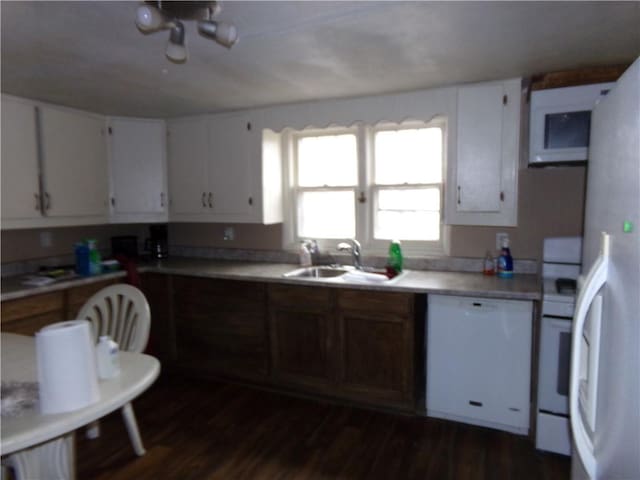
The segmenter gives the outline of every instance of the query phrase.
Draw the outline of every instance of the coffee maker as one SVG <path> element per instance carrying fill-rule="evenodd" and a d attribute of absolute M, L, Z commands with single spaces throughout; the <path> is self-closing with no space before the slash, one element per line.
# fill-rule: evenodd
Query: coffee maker
<path fill-rule="evenodd" d="M 168 257 L 168 230 L 166 224 L 149 225 L 150 237 L 145 242 L 145 248 L 149 253 L 150 257 L 154 259 L 163 259 Z"/>

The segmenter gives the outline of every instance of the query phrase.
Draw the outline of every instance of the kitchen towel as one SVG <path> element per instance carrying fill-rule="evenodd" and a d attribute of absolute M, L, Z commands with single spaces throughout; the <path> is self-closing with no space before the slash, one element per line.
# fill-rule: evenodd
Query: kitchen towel
<path fill-rule="evenodd" d="M 38 373 L 40 404 L 40 410 L 42 414 L 50 414 L 67 412 L 79 409 L 99 401 L 99 395 L 95 351 L 89 322 L 85 320 L 73 320 L 51 324 L 36 333 L 36 350 Z"/>

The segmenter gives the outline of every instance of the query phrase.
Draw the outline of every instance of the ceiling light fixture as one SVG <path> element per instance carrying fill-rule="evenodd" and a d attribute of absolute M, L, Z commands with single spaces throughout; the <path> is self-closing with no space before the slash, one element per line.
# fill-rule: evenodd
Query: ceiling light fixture
<path fill-rule="evenodd" d="M 212 19 L 221 12 L 221 2 L 213 1 L 146 1 L 137 8 L 135 22 L 138 28 L 142 33 L 147 34 L 169 29 L 170 33 L 166 51 L 166 56 L 175 63 L 184 63 L 188 57 L 186 46 L 184 20 L 196 20 L 198 32 L 204 37 L 210 39 L 227 48 L 231 48 L 238 41 L 238 34 L 235 25 Z"/>

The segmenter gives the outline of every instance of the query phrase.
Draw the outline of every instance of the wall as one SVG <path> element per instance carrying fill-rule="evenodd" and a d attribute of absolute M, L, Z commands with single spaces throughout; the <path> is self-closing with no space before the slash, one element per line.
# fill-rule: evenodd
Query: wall
<path fill-rule="evenodd" d="M 88 238 L 96 239 L 99 248 L 110 252 L 110 237 L 121 235 L 137 235 L 142 242 L 148 235 L 148 226 L 134 224 L 132 225 L 101 225 L 36 229 L 4 230 L 0 231 L 1 249 L 1 264 L 28 260 L 34 260 L 51 257 L 61 257 L 73 255 L 73 245 L 80 240 Z M 43 233 L 50 235 L 51 245 L 47 247 L 41 246 L 41 237 Z"/>
<path fill-rule="evenodd" d="M 510 235 L 513 256 L 520 259 L 541 259 L 542 239 L 548 236 L 582 235 L 586 167 L 559 167 L 540 169 L 524 169 L 520 171 L 519 180 L 518 228 L 495 227 L 451 226 L 451 257 L 483 257 L 486 251 L 495 249 L 495 233 L 506 232 Z M 137 235 L 142 242 L 148 235 L 147 225 L 104 225 L 95 226 L 1 231 L 1 262 L 5 263 L 56 256 L 72 255 L 74 242 L 84 238 L 96 238 L 100 247 L 109 249 L 111 235 Z M 169 241 L 171 245 L 264 250 L 280 250 L 282 245 L 282 225 L 174 223 L 169 225 Z M 46 248 L 40 245 L 40 232 L 50 232 L 52 245 Z M 235 229 L 235 239 L 231 241 L 223 240 L 224 230 L 228 225 Z"/>
<path fill-rule="evenodd" d="M 451 226 L 451 257 L 483 257 L 488 249 L 493 250 L 495 246 L 495 233 L 506 232 L 510 235 L 513 255 L 521 259 L 540 259 L 543 239 L 549 236 L 582 235 L 582 230 L 586 167 L 560 167 L 540 169 L 524 169 L 519 172 L 518 228 L 495 227 Z M 171 224 L 169 230 L 170 244 L 183 246 L 243 248 L 261 250 L 279 250 L 282 244 L 282 225 L 269 225 L 271 226 L 232 224 L 236 231 L 236 241 L 223 241 L 224 224 L 192 224 Z"/>
<path fill-rule="evenodd" d="M 451 256 L 464 257 L 483 257 L 488 249 L 495 250 L 495 233 L 500 232 L 509 233 L 513 258 L 541 260 L 542 254 L 542 245 L 544 237 L 555 236 L 581 236 L 583 225 L 586 173 L 586 167 L 554 167 L 548 168 L 522 169 L 519 174 L 518 226 L 513 228 L 493 227 L 451 226 Z"/>

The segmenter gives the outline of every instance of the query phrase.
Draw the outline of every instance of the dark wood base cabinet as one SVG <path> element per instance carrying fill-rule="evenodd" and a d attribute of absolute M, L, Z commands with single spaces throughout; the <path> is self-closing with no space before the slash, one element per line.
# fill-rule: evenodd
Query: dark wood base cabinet
<path fill-rule="evenodd" d="M 33 335 L 39 330 L 48 324 L 75 319 L 79 310 L 92 295 L 107 286 L 118 282 L 118 280 L 103 280 L 92 283 L 53 292 L 40 294 L 2 302 L 1 331 L 25 335 Z"/>
<path fill-rule="evenodd" d="M 251 282 L 209 279 L 185 276 L 174 276 L 172 280 L 173 284 L 173 307 L 176 341 L 176 363 L 178 367 L 201 373 L 224 375 L 252 380 L 263 380 L 268 373 L 267 329 L 266 322 L 266 293 L 264 284 Z"/>
<path fill-rule="evenodd" d="M 269 309 L 272 379 L 277 384 L 366 403 L 413 411 L 414 404 L 414 295 L 400 293 L 279 285 L 269 285 Z"/>

